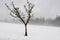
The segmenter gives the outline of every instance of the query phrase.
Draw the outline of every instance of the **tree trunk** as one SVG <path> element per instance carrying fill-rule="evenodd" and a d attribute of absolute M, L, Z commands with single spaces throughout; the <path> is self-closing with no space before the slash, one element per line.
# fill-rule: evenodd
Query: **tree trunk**
<path fill-rule="evenodd" d="M 27 25 L 25 25 L 25 36 L 27 36 Z"/>

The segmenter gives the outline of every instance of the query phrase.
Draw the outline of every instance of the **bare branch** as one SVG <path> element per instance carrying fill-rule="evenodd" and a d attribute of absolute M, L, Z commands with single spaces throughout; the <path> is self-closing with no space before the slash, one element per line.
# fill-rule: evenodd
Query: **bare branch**
<path fill-rule="evenodd" d="M 16 16 L 21 19 L 21 20 L 25 25 L 25 22 L 19 13 L 17 9 L 15 9 L 16 11 Z"/>
<path fill-rule="evenodd" d="M 32 5 L 31 10 L 33 9 L 35 5 Z"/>
<path fill-rule="evenodd" d="M 15 10 L 17 10 L 16 7 L 15 7 L 13 2 L 12 1 L 12 5 Z"/>
<path fill-rule="evenodd" d="M 16 17 L 20 19 L 21 19 L 22 23 L 23 22 L 26 26 L 30 20 L 33 7 L 35 6 L 30 3 L 29 2 L 28 0 L 27 1 L 28 8 L 25 4 L 24 7 L 28 15 L 28 17 L 26 21 L 26 23 L 24 19 L 26 17 L 23 18 L 21 15 L 21 11 L 20 9 L 20 14 L 17 8 L 15 6 L 13 2 L 12 3 L 13 10 L 10 9 L 12 8 L 8 8 L 10 7 L 6 4 L 5 3 L 6 7 L 14 14 L 13 16 L 10 12 L 10 15 L 16 18 Z M 17 16 L 14 16 L 15 15 Z"/>
<path fill-rule="evenodd" d="M 10 15 L 15 18 L 17 18 L 17 16 L 14 16 L 11 12 Z"/>
<path fill-rule="evenodd" d="M 20 19 L 21 19 L 21 20 L 25 25 L 25 22 L 22 18 L 17 9 L 17 7 L 16 9 L 14 5 L 12 1 L 12 5 L 14 9 L 14 10 L 13 12 L 5 2 L 5 4 L 8 9 Z M 10 13 L 11 16 L 16 17 L 14 16 Z"/>
<path fill-rule="evenodd" d="M 31 16 L 29 15 L 25 25 L 27 25 L 30 20 Z"/>
<path fill-rule="evenodd" d="M 5 2 L 6 7 L 13 13 L 14 13 L 9 7 Z"/>
<path fill-rule="evenodd" d="M 27 1 L 28 7 L 27 11 L 28 10 L 27 14 L 28 12 L 28 17 L 26 21 L 26 24 L 24 25 L 27 25 L 31 18 L 31 13 L 34 6 L 33 4 L 32 6 L 32 4 L 28 2 L 28 0 Z"/>
<path fill-rule="evenodd" d="M 27 6 L 25 4 L 24 7 L 27 13 L 28 9 L 25 7 Z"/>
<path fill-rule="evenodd" d="M 22 18 L 18 11 L 15 7 L 12 1 L 12 5 L 15 10 L 16 16 L 21 19 L 21 20 L 25 25 L 25 22 Z"/>

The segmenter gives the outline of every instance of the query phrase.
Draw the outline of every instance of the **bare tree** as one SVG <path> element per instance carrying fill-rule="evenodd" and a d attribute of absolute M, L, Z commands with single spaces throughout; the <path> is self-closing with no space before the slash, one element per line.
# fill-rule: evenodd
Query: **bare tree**
<path fill-rule="evenodd" d="M 6 7 L 11 11 L 10 15 L 16 18 L 18 18 L 22 21 L 25 26 L 25 36 L 27 36 L 27 25 L 29 22 L 31 18 L 32 9 L 34 8 L 34 5 L 27 0 L 27 5 L 24 5 L 24 7 L 26 11 L 27 15 L 28 15 L 26 20 L 23 19 L 27 17 L 24 17 L 24 18 L 20 15 L 24 13 L 23 12 L 22 13 L 20 9 L 20 12 L 18 11 L 19 9 L 18 7 L 17 9 L 12 1 L 12 6 L 14 10 L 12 10 L 5 2 Z"/>

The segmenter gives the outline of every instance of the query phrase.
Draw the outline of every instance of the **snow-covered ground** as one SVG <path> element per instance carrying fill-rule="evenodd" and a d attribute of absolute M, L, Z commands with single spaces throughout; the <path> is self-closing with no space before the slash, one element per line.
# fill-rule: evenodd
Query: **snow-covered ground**
<path fill-rule="evenodd" d="M 32 25 L 28 25 L 28 36 L 26 38 L 24 35 L 24 25 L 22 24 L 18 24 L 6 23 L 0 23 L 0 40 L 60 40 L 60 27 L 56 27 L 48 26 L 40 26 Z"/>

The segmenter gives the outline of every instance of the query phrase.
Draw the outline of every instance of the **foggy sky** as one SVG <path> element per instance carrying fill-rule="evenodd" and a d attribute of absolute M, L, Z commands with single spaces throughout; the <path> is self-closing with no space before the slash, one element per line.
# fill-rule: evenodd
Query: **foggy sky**
<path fill-rule="evenodd" d="M 55 18 L 57 16 L 55 15 L 60 15 L 60 0 L 28 0 L 35 5 L 34 10 L 33 8 L 33 13 L 36 17 L 40 17 L 41 16 L 47 18 Z M 26 5 L 26 0 L 4 0 L 0 0 L 0 19 L 3 19 L 1 20 L 6 19 L 11 19 L 12 18 L 9 13 L 11 12 L 6 8 L 7 7 L 3 4 L 6 3 L 8 3 L 9 6 L 11 6 L 11 2 L 13 1 L 16 7 L 17 7 L 21 8 L 19 9 L 23 11 L 24 7 L 23 7 L 25 3 Z"/>

